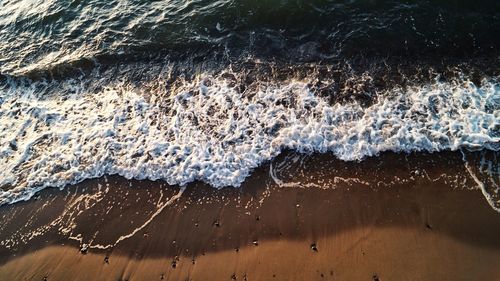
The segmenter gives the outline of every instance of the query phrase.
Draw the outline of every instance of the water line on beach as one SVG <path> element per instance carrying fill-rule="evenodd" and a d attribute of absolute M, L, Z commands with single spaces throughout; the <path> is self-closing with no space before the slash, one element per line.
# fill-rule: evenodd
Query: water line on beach
<path fill-rule="evenodd" d="M 462 154 L 462 158 L 464 162 L 464 165 L 470 176 L 476 183 L 485 198 L 490 206 L 497 212 L 500 213 L 500 207 L 496 207 L 495 201 L 491 195 L 486 189 L 485 185 L 472 170 L 472 169 L 468 161 L 467 161 L 465 152 L 462 150 L 460 150 Z M 496 203 L 500 203 L 498 199 Z"/>
<path fill-rule="evenodd" d="M 115 247 L 118 244 L 123 241 L 132 237 L 141 230 L 143 229 L 151 223 L 166 207 L 172 204 L 181 197 L 187 186 L 180 186 L 179 192 L 173 196 L 166 202 L 159 207 L 142 225 L 136 228 L 128 234 L 120 236 L 113 244 L 103 245 L 95 244 L 97 245 L 87 245 L 88 248 L 94 249 L 98 249 L 103 250 Z M 163 196 L 163 192 L 159 200 L 160 202 Z M 86 246 L 83 243 L 82 246 Z"/>

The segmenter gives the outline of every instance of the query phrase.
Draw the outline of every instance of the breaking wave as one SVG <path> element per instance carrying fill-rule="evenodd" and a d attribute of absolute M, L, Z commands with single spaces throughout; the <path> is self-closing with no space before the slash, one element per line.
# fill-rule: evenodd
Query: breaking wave
<path fill-rule="evenodd" d="M 255 168 L 286 150 L 293 150 L 304 153 L 316 152 L 331 153 L 344 161 L 355 161 L 387 151 L 400 152 L 490 149 L 497 152 L 500 148 L 500 84 L 495 77 L 482 79 L 478 84 L 465 78 L 443 81 L 437 79 L 427 82 L 389 88 L 380 93 L 369 104 L 353 99 L 333 103 L 315 90 L 313 78 L 262 81 L 246 84 L 238 80 L 238 74 L 228 69 L 215 73 L 202 73 L 181 83 L 169 83 L 163 78 L 139 87 L 124 81 L 111 83 L 98 87 L 91 87 L 78 79 L 69 79 L 62 81 L 19 81 L 9 78 L 0 89 L 0 188 L 0 205 L 30 198 L 37 191 L 50 186 L 60 187 L 108 174 L 118 174 L 127 178 L 161 180 L 173 185 L 182 185 L 195 181 L 202 181 L 216 187 L 239 186 Z"/>

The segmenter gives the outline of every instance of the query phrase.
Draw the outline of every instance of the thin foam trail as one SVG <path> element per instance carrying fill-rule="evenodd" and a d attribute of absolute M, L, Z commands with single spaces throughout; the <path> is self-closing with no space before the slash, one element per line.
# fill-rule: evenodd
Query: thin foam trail
<path fill-rule="evenodd" d="M 132 237 L 151 223 L 166 207 L 171 205 L 180 198 L 185 190 L 185 186 L 182 186 L 177 194 L 173 196 L 167 201 L 159 206 L 157 210 L 140 226 L 136 228 L 128 234 L 120 236 L 113 244 L 103 245 L 98 244 L 92 245 L 93 244 L 85 245 L 87 248 L 98 249 L 102 250 L 112 248 L 119 244 L 121 242 Z M 163 196 L 161 196 L 159 200 L 160 202 Z"/>
<path fill-rule="evenodd" d="M 496 179 L 494 178 L 493 171 L 489 170 L 486 172 L 490 175 L 490 180 L 486 180 L 484 181 L 480 179 L 477 171 L 475 172 L 472 166 L 467 159 L 466 152 L 461 151 L 464 164 L 465 167 L 470 176 L 475 182 L 490 206 L 496 211 L 500 213 L 500 198 L 498 198 L 499 193 L 500 189 L 497 184 L 496 181 L 500 180 L 500 173 L 496 172 Z M 486 183 L 490 183 L 491 187 L 487 188 Z M 481 159 L 481 163 L 485 157 L 483 155 L 483 159 Z M 481 169 L 479 169 L 479 173 L 481 173 Z M 495 165 L 499 165 L 496 162 Z"/>

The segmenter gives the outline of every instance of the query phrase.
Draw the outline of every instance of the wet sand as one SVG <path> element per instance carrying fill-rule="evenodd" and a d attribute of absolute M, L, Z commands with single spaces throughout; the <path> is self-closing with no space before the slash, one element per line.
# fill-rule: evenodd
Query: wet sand
<path fill-rule="evenodd" d="M 160 182 L 127 180 L 117 176 L 91 180 L 60 190 L 47 188 L 30 201 L 0 207 L 0 280 L 500 280 L 500 214 L 491 208 L 467 170 L 459 153 L 422 154 L 410 155 L 387 154 L 358 163 L 345 163 L 327 155 L 306 156 L 286 153 L 274 161 L 256 170 L 241 188 L 217 190 L 199 183 L 180 188 Z"/>

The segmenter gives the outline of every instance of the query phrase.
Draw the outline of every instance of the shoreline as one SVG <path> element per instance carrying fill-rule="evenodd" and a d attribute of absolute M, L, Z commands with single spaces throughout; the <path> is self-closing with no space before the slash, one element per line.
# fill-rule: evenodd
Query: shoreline
<path fill-rule="evenodd" d="M 115 176 L 91 180 L 61 190 L 47 189 L 40 192 L 36 199 L 0 207 L 0 280 L 162 280 L 203 280 L 327 280 L 455 280 L 488 279 L 500 277 L 500 270 L 495 266 L 500 257 L 500 215 L 491 208 L 466 172 L 460 153 L 419 154 L 407 155 L 390 153 L 358 163 L 343 162 L 326 155 L 302 155 L 287 153 L 253 172 L 240 189 L 228 188 L 218 190 L 199 183 L 189 184 L 178 198 L 180 188 L 160 182 L 128 180 Z"/>

